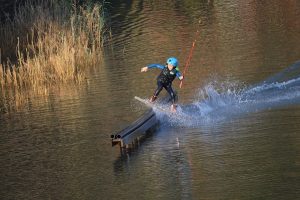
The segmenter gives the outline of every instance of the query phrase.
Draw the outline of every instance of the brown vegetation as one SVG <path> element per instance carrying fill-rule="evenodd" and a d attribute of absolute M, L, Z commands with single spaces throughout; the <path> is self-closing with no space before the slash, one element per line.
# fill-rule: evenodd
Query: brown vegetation
<path fill-rule="evenodd" d="M 6 19 L 0 26 L 0 102 L 3 106 L 8 99 L 13 99 L 17 96 L 21 99 L 20 93 L 24 93 L 24 91 L 35 91 L 41 95 L 41 91 L 47 91 L 48 87 L 58 83 L 74 82 L 79 82 L 84 79 L 86 69 L 93 66 L 101 60 L 102 54 L 104 27 L 103 10 L 101 4 L 80 5 L 61 0 L 28 0 L 25 4 L 15 10 L 13 19 Z"/>
<path fill-rule="evenodd" d="M 86 67 L 93 65 L 102 57 L 103 36 L 104 24 L 102 13 L 102 6 L 98 4 L 91 6 L 79 6 L 75 4 L 70 4 L 64 1 L 56 0 L 46 0 L 42 1 L 29 1 L 23 6 L 16 10 L 14 19 L 9 19 L 4 22 L 0 29 L 0 46 L 1 50 L 0 63 L 1 63 L 0 72 L 1 79 L 0 83 L 2 87 L 15 86 L 38 86 L 48 84 L 54 84 L 60 82 L 65 82 L 71 80 L 80 80 Z"/>

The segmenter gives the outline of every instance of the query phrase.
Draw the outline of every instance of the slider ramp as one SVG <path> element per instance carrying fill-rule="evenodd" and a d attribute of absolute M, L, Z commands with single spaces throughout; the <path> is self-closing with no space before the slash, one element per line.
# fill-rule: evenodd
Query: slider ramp
<path fill-rule="evenodd" d="M 154 132 L 158 125 L 159 125 L 159 121 L 157 117 L 155 111 L 154 113 L 153 108 L 149 108 L 145 113 L 141 115 L 138 119 L 122 130 L 116 133 L 111 135 L 112 145 L 113 146 L 118 145 L 122 148 L 129 148 L 138 142 L 148 134 Z M 157 103 L 166 104 L 171 100 L 168 96 L 164 96 L 156 101 Z"/>
<path fill-rule="evenodd" d="M 152 108 L 147 111 L 139 118 L 127 127 L 120 131 L 115 134 L 111 135 L 112 142 L 112 146 L 119 144 L 121 148 L 128 148 L 140 139 L 145 136 L 155 128 L 159 121 L 158 120 L 155 113 Z"/>

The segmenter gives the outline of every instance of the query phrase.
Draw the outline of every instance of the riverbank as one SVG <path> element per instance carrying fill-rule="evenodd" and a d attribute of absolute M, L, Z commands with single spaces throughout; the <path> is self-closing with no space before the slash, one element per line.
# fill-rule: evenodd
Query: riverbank
<path fill-rule="evenodd" d="M 1 22 L 0 31 L 0 84 L 2 99 L 7 94 L 3 91 L 12 90 L 20 91 L 27 90 L 39 90 L 56 84 L 71 82 L 80 82 L 84 80 L 86 71 L 89 67 L 94 66 L 103 58 L 103 51 L 104 35 L 106 31 L 103 4 L 88 2 L 78 4 L 74 1 L 51 0 L 37 1 L 28 0 L 16 9 L 12 19 L 8 18 Z"/>

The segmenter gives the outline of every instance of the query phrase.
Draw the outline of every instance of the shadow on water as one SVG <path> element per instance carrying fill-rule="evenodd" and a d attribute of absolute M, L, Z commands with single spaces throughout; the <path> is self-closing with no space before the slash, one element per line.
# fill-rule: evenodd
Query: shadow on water
<path fill-rule="evenodd" d="M 132 163 L 136 162 L 135 161 L 139 156 L 139 154 L 142 154 L 143 150 L 143 146 L 147 145 L 147 144 L 152 142 L 159 131 L 159 129 L 157 129 L 157 130 L 147 134 L 142 138 L 136 142 L 132 145 L 130 145 L 130 148 L 120 148 L 120 153 L 116 160 L 114 162 L 114 173 L 117 175 L 123 173 L 125 172 L 123 171 L 128 171 L 128 169 Z M 140 144 L 144 143 L 143 144 L 143 145 Z"/>
<path fill-rule="evenodd" d="M 175 129 L 165 124 L 155 133 L 144 141 L 143 145 L 139 145 L 134 148 L 127 150 L 121 150 L 119 157 L 114 162 L 114 174 L 116 183 L 122 183 L 122 181 L 128 181 L 128 178 L 145 178 L 149 176 L 157 175 L 160 179 L 155 183 L 152 185 L 155 187 L 161 187 L 164 183 L 159 180 L 162 179 L 171 179 L 169 183 L 173 185 L 178 189 L 167 192 L 169 197 L 173 199 L 181 195 L 181 199 L 192 199 L 192 169 L 193 165 L 191 155 L 187 147 L 187 142 L 181 141 L 181 137 Z M 141 165 L 142 162 L 144 166 L 144 169 L 137 169 L 136 167 Z M 153 171 L 150 173 L 144 173 L 148 170 Z M 152 152 L 155 151 L 155 155 L 148 152 Z M 160 166 L 164 166 L 163 170 Z"/>

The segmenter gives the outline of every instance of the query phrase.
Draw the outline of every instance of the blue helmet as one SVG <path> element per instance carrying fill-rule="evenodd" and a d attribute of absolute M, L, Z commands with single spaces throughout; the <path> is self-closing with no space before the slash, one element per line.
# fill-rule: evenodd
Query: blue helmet
<path fill-rule="evenodd" d="M 167 64 L 170 64 L 174 66 L 175 67 L 179 66 L 178 65 L 178 61 L 177 58 L 173 57 L 171 57 L 167 59 Z"/>

